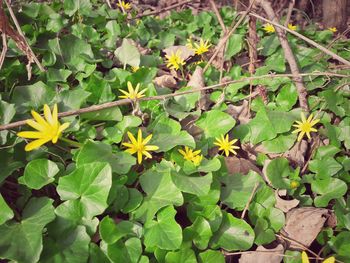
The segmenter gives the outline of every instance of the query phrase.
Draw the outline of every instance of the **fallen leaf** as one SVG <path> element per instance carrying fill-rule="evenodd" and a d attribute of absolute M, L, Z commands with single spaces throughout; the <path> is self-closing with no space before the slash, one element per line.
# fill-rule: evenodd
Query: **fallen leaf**
<path fill-rule="evenodd" d="M 199 127 L 195 125 L 195 121 L 198 120 L 199 116 L 191 115 L 188 116 L 182 120 L 180 122 L 181 125 L 183 130 L 185 130 L 196 139 L 198 139 L 199 140 L 203 132 L 203 130 L 199 128 Z"/>
<path fill-rule="evenodd" d="M 175 78 L 171 75 L 162 75 L 164 76 L 157 77 L 153 80 L 154 84 L 155 84 L 160 87 L 172 88 L 176 88 L 177 87 L 177 83 Z"/>
<path fill-rule="evenodd" d="M 293 147 L 282 155 L 282 157 L 284 157 L 288 159 L 291 163 L 300 166 L 298 167 L 303 167 L 305 163 L 305 156 L 307 151 L 308 145 L 308 143 L 304 140 L 300 141 L 302 142 L 297 142 Z"/>
<path fill-rule="evenodd" d="M 248 172 L 252 170 L 260 174 L 262 174 L 258 167 L 248 160 L 243 158 L 239 158 L 234 156 L 235 157 L 225 157 L 225 163 L 229 174 L 234 174 L 238 173 L 245 174 L 250 173 Z"/>
<path fill-rule="evenodd" d="M 250 121 L 249 112 L 249 104 L 247 100 L 243 100 L 243 101 L 242 105 L 238 106 L 235 106 L 231 104 L 229 105 L 226 111 L 229 114 L 237 120 L 239 121 L 239 124 L 245 124 L 249 122 Z"/>
<path fill-rule="evenodd" d="M 203 88 L 205 86 L 203 74 L 203 69 L 199 66 L 197 66 L 188 83 L 187 86 L 190 87 L 197 89 Z M 202 91 L 200 92 L 201 96 L 198 102 L 197 109 L 203 110 L 207 110 L 212 102 L 211 101 L 205 92 L 206 91 Z"/>
<path fill-rule="evenodd" d="M 172 46 L 163 50 L 163 52 L 170 56 L 173 52 L 174 54 L 178 51 L 180 51 L 180 57 L 184 60 L 188 59 L 190 56 L 194 56 L 194 51 L 186 46 Z"/>
<path fill-rule="evenodd" d="M 280 197 L 281 196 L 286 196 L 286 192 L 288 192 L 284 189 L 285 190 L 276 190 L 275 193 L 276 202 L 275 207 L 281 210 L 286 213 L 290 210 L 296 207 L 300 202 L 299 200 L 295 199 L 289 200 L 285 200 Z"/>
<path fill-rule="evenodd" d="M 285 225 L 281 231 L 282 234 L 290 239 L 297 241 L 298 242 L 290 242 L 289 247 L 293 249 L 303 249 L 298 243 L 300 243 L 307 247 L 309 247 L 314 240 L 322 229 L 329 215 L 328 209 L 321 208 L 307 207 L 303 207 L 301 208 L 296 208 L 289 211 L 286 215 L 286 221 Z"/>
<path fill-rule="evenodd" d="M 279 263 L 283 260 L 284 248 L 282 244 L 280 244 L 276 247 L 277 248 L 267 249 L 262 246 L 258 246 L 256 250 L 257 251 L 252 251 L 252 253 L 248 253 L 242 254 L 242 255 L 239 260 L 239 263 L 263 263 L 267 262 L 272 263 Z M 258 252 L 261 251 L 263 252 Z"/>

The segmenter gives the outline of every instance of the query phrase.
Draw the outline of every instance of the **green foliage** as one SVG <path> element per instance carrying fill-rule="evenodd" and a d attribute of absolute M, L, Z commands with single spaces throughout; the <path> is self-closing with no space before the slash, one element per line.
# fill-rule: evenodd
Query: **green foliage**
<path fill-rule="evenodd" d="M 287 38 L 301 72 L 312 75 L 303 77 L 310 111 L 320 122 L 313 126 L 318 130 L 298 143 L 293 125 L 300 117 L 299 94 L 292 78 L 275 74 L 291 73 L 277 34 L 263 31 L 261 23 L 257 22 L 259 66 L 252 75 L 246 64 L 249 47 L 247 43 L 248 23 L 243 22 L 229 38 L 223 55 L 225 61 L 223 71 L 213 62 L 201 77 L 193 73 L 197 67 L 205 67 L 223 35 L 221 25 L 212 11 L 202 11 L 194 15 L 191 9 L 176 10 L 162 19 L 152 16 L 136 17 L 142 6 L 133 6 L 126 16 L 119 8 L 111 9 L 104 1 L 86 0 L 65 0 L 61 1 L 41 1 L 16 4 L 16 16 L 29 44 L 46 71 L 42 71 L 32 62 L 31 79 L 27 73 L 27 58 L 12 39 L 8 39 L 8 49 L 0 73 L 0 125 L 31 118 L 32 109 L 40 114 L 46 103 L 51 109 L 56 102 L 60 112 L 81 110 L 78 115 L 64 113 L 60 123 L 71 123 L 56 142 L 50 141 L 34 151 L 25 152 L 24 147 L 31 139 L 22 139 L 15 134 L 19 131 L 33 131 L 28 125 L 0 132 L 0 260 L 22 263 L 41 262 L 100 263 L 221 263 L 238 259 L 223 254 L 222 250 L 244 252 L 260 246 L 271 247 L 280 242 L 276 237 L 289 220 L 281 203 L 297 199 L 300 207 L 323 207 L 336 215 L 334 228 L 331 223 L 324 225 L 312 245 L 312 250 L 322 247 L 321 258 L 333 255 L 341 262 L 350 262 L 350 200 L 348 188 L 350 181 L 350 135 L 349 81 L 338 74 L 349 76 L 349 68 L 337 69 L 338 75 L 317 76 L 318 72 L 333 71 L 335 62 L 290 33 Z M 310 23 L 297 31 L 324 46 L 332 45 L 332 51 L 349 60 L 350 43 L 328 30 L 319 30 L 315 24 Z M 166 68 L 165 48 L 181 47 L 186 63 L 177 71 Z M 105 107 L 117 103 L 122 90 L 127 91 L 129 80 L 135 88 L 139 83 L 145 99 L 124 101 L 116 107 Z M 225 156 L 213 142 L 222 135 L 237 140 L 237 156 Z M 128 132 L 137 137 L 139 128 L 144 138 L 153 135 L 142 150 L 142 163 L 137 163 L 137 154 L 126 150 L 130 144 L 143 148 L 129 138 Z M 190 37 L 197 43 L 202 39 L 210 44 L 209 51 L 197 56 L 184 47 Z M 228 5 L 219 10 L 226 28 L 239 19 L 239 13 Z M 175 94 L 205 85 L 215 85 L 225 80 L 233 83 L 183 95 Z M 301 262 L 301 252 L 286 249 L 283 262 Z M 203 158 L 197 163 L 179 153 L 185 146 Z M 102 105 L 103 109 L 91 112 L 83 108 Z M 159 148 L 148 151 L 151 157 L 144 151 L 150 144 Z M 276 190 L 286 190 L 286 197 L 279 197 Z"/>

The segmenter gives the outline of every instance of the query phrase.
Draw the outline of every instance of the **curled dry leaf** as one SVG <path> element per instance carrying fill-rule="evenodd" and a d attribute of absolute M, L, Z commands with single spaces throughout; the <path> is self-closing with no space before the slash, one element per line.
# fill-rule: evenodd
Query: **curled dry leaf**
<path fill-rule="evenodd" d="M 242 254 L 242 255 L 239 260 L 239 263 L 267 263 L 265 262 L 274 263 L 279 263 L 282 261 L 284 252 L 284 248 L 282 244 L 279 244 L 276 248 L 268 249 L 267 249 L 262 246 L 258 246 L 256 250 L 251 253 Z"/>
<path fill-rule="evenodd" d="M 240 158 L 233 156 L 235 157 L 225 157 L 225 163 L 229 174 L 233 174 L 237 173 L 246 174 L 250 171 L 252 170 L 260 174 L 262 174 L 258 167 L 253 164 L 253 163 L 246 159 Z"/>
<path fill-rule="evenodd" d="M 195 121 L 197 121 L 199 117 L 200 116 L 190 115 L 188 116 L 182 120 L 180 122 L 181 125 L 183 130 L 185 130 L 197 140 L 197 139 L 199 140 L 203 132 L 203 130 L 197 126 L 195 125 Z"/>
<path fill-rule="evenodd" d="M 293 163 L 301 167 L 303 167 L 305 163 L 305 157 L 308 146 L 308 143 L 304 140 L 303 140 L 298 143 L 295 143 L 295 145 L 281 156 L 286 158 Z"/>
<path fill-rule="evenodd" d="M 154 84 L 160 87 L 172 88 L 176 88 L 177 87 L 177 83 L 175 78 L 171 75 L 162 75 L 164 76 L 157 77 L 153 80 Z"/>
<path fill-rule="evenodd" d="M 205 86 L 203 74 L 203 69 L 199 66 L 197 66 L 188 83 L 187 86 L 195 89 L 199 89 L 204 87 Z M 207 110 L 208 109 L 211 102 L 205 92 L 206 91 L 201 91 L 200 93 L 201 95 L 200 100 L 199 98 L 197 109 L 203 110 Z"/>
<path fill-rule="evenodd" d="M 243 101 L 242 105 L 238 106 L 235 106 L 231 104 L 229 105 L 226 111 L 229 114 L 237 120 L 238 120 L 240 124 L 245 124 L 249 122 L 250 121 L 249 110 L 249 104 L 247 100 L 243 100 Z"/>
<path fill-rule="evenodd" d="M 300 202 L 299 200 L 295 199 L 289 200 L 285 200 L 280 197 L 281 196 L 286 196 L 286 190 L 276 190 L 275 193 L 276 202 L 275 207 L 280 209 L 281 210 L 286 213 L 293 208 L 295 208 Z"/>
<path fill-rule="evenodd" d="M 174 54 L 178 51 L 180 51 L 180 57 L 184 60 L 188 59 L 190 56 L 194 56 L 194 51 L 186 46 L 178 45 L 180 46 L 172 46 L 167 48 L 163 50 L 163 52 L 170 56 L 173 52 Z"/>
<path fill-rule="evenodd" d="M 307 207 L 303 207 L 301 208 L 296 208 L 289 211 L 286 215 L 286 223 L 281 232 L 282 235 L 298 242 L 288 242 L 290 248 L 295 249 L 303 249 L 300 244 L 302 244 L 308 248 L 314 240 L 322 229 L 325 223 L 329 216 L 329 212 L 328 209 L 321 208 Z"/>

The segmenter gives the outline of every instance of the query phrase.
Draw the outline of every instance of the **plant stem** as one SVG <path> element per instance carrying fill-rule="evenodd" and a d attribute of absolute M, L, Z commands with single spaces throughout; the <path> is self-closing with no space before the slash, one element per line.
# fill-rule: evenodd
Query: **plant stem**
<path fill-rule="evenodd" d="M 64 137 L 61 137 L 60 140 L 65 142 L 71 145 L 72 146 L 79 148 L 82 147 L 82 144 L 77 142 Z"/>

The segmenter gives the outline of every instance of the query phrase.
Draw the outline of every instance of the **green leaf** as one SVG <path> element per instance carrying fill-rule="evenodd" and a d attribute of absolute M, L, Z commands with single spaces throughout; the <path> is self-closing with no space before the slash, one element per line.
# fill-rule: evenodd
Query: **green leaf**
<path fill-rule="evenodd" d="M 112 184 L 112 173 L 110 165 L 106 163 L 100 163 L 97 162 L 93 163 L 81 165 L 68 175 L 60 178 L 57 190 L 62 200 L 79 200 L 83 205 L 86 210 L 87 215 L 91 217 L 101 214 L 108 206 L 107 203 L 108 194 Z"/>
<path fill-rule="evenodd" d="M 345 232 L 341 232 L 336 236 L 332 237 L 330 241 L 329 240 L 329 244 L 334 251 L 343 259 L 340 260 L 348 261 L 350 258 L 349 253 L 348 253 L 350 249 L 350 241 L 349 243 L 350 237 L 350 232 L 348 231 L 343 231 Z"/>
<path fill-rule="evenodd" d="M 48 81 L 55 82 L 66 82 L 68 77 L 73 73 L 70 70 L 60 69 L 49 68 L 47 73 L 47 77 Z"/>
<path fill-rule="evenodd" d="M 318 207 L 326 207 L 328 204 L 330 200 L 339 198 L 343 196 L 347 191 L 347 186 L 345 182 L 339 179 L 335 178 L 328 178 L 324 179 L 319 179 L 312 181 L 311 187 L 313 192 L 314 192 L 319 195 L 314 199 L 315 206 Z"/>
<path fill-rule="evenodd" d="M 276 98 L 276 103 L 280 108 L 281 110 L 288 111 L 292 109 L 292 108 L 295 104 L 297 102 L 298 96 L 296 88 L 294 84 L 289 83 L 289 84 L 284 85 L 280 90 Z"/>
<path fill-rule="evenodd" d="M 126 236 L 136 236 L 140 238 L 142 235 L 142 227 L 139 225 L 129 221 L 122 221 L 118 223 L 117 223 L 112 219 L 110 217 L 106 216 L 100 223 L 99 230 L 100 235 L 102 239 L 103 240 L 108 244 L 112 244 L 116 242 L 122 238 Z"/>
<path fill-rule="evenodd" d="M 181 226 L 176 223 L 175 219 L 176 211 L 172 206 L 168 206 L 159 211 L 157 215 L 157 220 L 148 221 L 145 225 L 145 238 L 144 242 L 147 247 L 157 247 L 163 249 L 170 250 L 174 250 L 179 249 L 182 242 L 182 231 Z"/>
<path fill-rule="evenodd" d="M 27 186 L 31 189 L 35 189 L 37 190 L 50 183 L 54 181 L 54 177 L 59 171 L 59 169 L 55 162 L 45 159 L 37 159 L 30 161 L 26 166 L 24 171 L 24 175 L 18 179 L 19 183 L 23 184 Z"/>
<path fill-rule="evenodd" d="M 243 42 L 243 35 L 239 34 L 232 34 L 229 38 L 225 53 L 225 57 L 224 55 L 225 60 L 230 60 L 231 58 L 242 50 Z"/>
<path fill-rule="evenodd" d="M 76 159 L 77 166 L 79 167 L 85 164 L 96 162 L 107 162 L 112 166 L 112 171 L 118 174 L 126 174 L 130 169 L 136 162 L 135 158 L 129 154 L 124 152 L 120 152 L 112 153 L 112 148 L 111 146 L 101 142 L 91 141 L 87 141 L 83 146 L 80 151 Z"/>
<path fill-rule="evenodd" d="M 90 243 L 89 248 L 89 259 L 88 263 L 96 263 L 94 262 L 103 263 L 110 263 L 109 259 L 107 257 L 102 251 L 99 246 L 98 246 L 94 243 Z"/>
<path fill-rule="evenodd" d="M 108 127 L 103 131 L 103 135 L 107 138 L 108 142 L 113 143 L 120 143 L 126 130 L 130 128 L 138 127 L 142 124 L 142 120 L 139 117 L 135 116 L 124 116 L 122 120 L 117 124 L 113 127 Z"/>
<path fill-rule="evenodd" d="M 81 14 L 88 14 L 91 10 L 91 5 L 90 0 L 64 0 L 64 12 L 69 16 L 71 16 L 78 12 Z"/>
<path fill-rule="evenodd" d="M 337 162 L 334 158 L 330 157 L 326 157 L 324 158 L 310 161 L 309 166 L 310 171 L 316 173 L 316 177 L 319 179 L 326 179 L 334 175 L 342 169 L 342 165 Z"/>
<path fill-rule="evenodd" d="M 288 177 L 291 172 L 291 168 L 289 167 L 289 163 L 287 159 L 283 158 L 276 158 L 267 164 L 266 171 L 266 175 L 267 177 L 270 181 L 273 186 L 274 187 L 280 189 L 289 189 L 290 187 L 290 181 Z"/>
<path fill-rule="evenodd" d="M 153 168 L 146 171 L 140 178 L 140 183 L 143 190 L 147 195 L 139 208 L 132 213 L 136 218 L 140 218 L 144 221 L 151 220 L 158 210 L 166 206 L 172 205 L 179 206 L 183 204 L 183 197 L 180 190 L 176 186 L 173 182 L 171 178 L 170 169 L 161 170 L 158 165 L 157 169 Z"/>
<path fill-rule="evenodd" d="M 68 262 L 73 263 L 87 263 L 89 255 L 89 250 L 90 236 L 88 235 L 84 226 L 78 226 L 74 228 L 68 228 L 70 229 L 63 228 L 59 225 L 57 226 L 54 221 L 53 223 L 49 225 L 49 235 L 46 236 L 44 240 L 44 249 L 42 254 L 40 258 L 40 263 L 64 263 Z"/>
<path fill-rule="evenodd" d="M 244 250 L 248 250 L 252 246 L 255 237 L 253 229 L 251 228 L 249 224 L 244 221 L 246 220 L 236 218 L 227 212 L 223 212 L 223 218 L 222 223 L 219 230 L 214 234 L 212 242 L 212 247 L 216 248 L 220 247 L 228 251 Z"/>
<path fill-rule="evenodd" d="M 116 56 L 120 61 L 123 65 L 129 64 L 127 65 L 138 67 L 140 64 L 140 53 L 137 48 L 133 45 L 131 41 L 127 39 L 123 39 L 122 45 L 116 49 L 114 53 L 115 53 Z"/>
<path fill-rule="evenodd" d="M 196 125 L 202 129 L 206 138 L 213 138 L 218 137 L 225 134 L 233 128 L 236 122 L 231 116 L 224 112 L 222 112 L 218 110 L 212 110 L 202 114 L 200 118 L 196 121 Z"/>
<path fill-rule="evenodd" d="M 95 112 L 85 113 L 81 115 L 81 118 L 89 120 L 111 121 L 120 121 L 122 118 L 122 114 L 119 108 L 120 107 L 114 107 L 112 108 L 100 110 Z"/>
<path fill-rule="evenodd" d="M 207 248 L 210 240 L 213 234 L 211 228 L 210 223 L 205 219 L 201 216 L 198 216 L 191 227 L 189 227 L 194 233 L 193 242 L 199 249 L 203 250 Z"/>
<path fill-rule="evenodd" d="M 262 142 L 262 146 L 264 147 L 264 153 L 268 154 L 269 153 L 283 153 L 289 150 L 294 144 L 297 136 L 298 135 L 294 134 L 285 135 L 282 134 L 271 140 Z"/>
<path fill-rule="evenodd" d="M 184 162 L 183 167 L 183 171 L 188 175 L 192 174 L 196 172 L 202 172 L 207 173 L 219 170 L 221 166 L 221 163 L 219 159 L 214 159 L 208 160 L 204 158 L 201 162 L 199 166 L 196 166 L 192 163 L 194 162 L 186 161 Z"/>
<path fill-rule="evenodd" d="M 39 198 L 31 198 L 23 211 L 21 223 L 12 221 L 0 226 L 0 258 L 12 260 L 21 263 L 33 263 L 38 262 L 43 246 L 42 238 L 44 227 L 55 218 L 54 209 L 52 205 L 53 200 L 45 197 Z"/>
<path fill-rule="evenodd" d="M 189 248 L 185 248 L 183 249 L 178 250 L 180 251 L 172 252 L 168 252 L 165 258 L 165 263 L 197 263 L 196 256 L 193 250 Z"/>
<path fill-rule="evenodd" d="M 82 85 L 83 89 L 87 91 L 91 94 L 88 98 L 87 101 L 97 104 L 101 104 L 107 102 L 113 101 L 116 97 L 112 90 L 110 83 L 103 77 L 97 73 L 93 73 L 88 79 L 88 81 L 83 81 Z M 103 116 L 103 118 L 97 118 L 97 120 L 119 120 L 121 119 L 121 114 L 118 107 L 114 107 L 110 108 L 103 109 L 101 114 L 100 111 L 87 113 L 83 114 L 86 116 Z M 115 117 L 112 115 L 117 112 L 115 111 L 119 111 Z M 107 116 L 109 118 L 104 119 L 104 116 Z"/>
<path fill-rule="evenodd" d="M 110 260 L 114 263 L 124 262 L 133 263 L 138 263 L 142 253 L 142 245 L 140 239 L 133 237 L 124 242 L 120 241 L 116 243 L 107 246 L 107 254 Z"/>
<path fill-rule="evenodd" d="M 122 212 L 126 214 L 131 212 L 138 208 L 142 202 L 143 198 L 143 196 L 138 190 L 133 188 L 130 188 L 128 189 L 129 193 L 129 198 L 127 202 L 123 207 L 121 210 Z"/>
<path fill-rule="evenodd" d="M 223 254 L 219 251 L 209 250 L 207 250 L 204 252 L 199 253 L 199 263 L 225 263 L 225 258 Z"/>
<path fill-rule="evenodd" d="M 221 180 L 224 185 L 222 188 L 220 200 L 225 204 L 232 209 L 236 209 L 239 211 L 243 210 L 249 199 L 252 191 L 256 184 L 263 183 L 260 175 L 255 172 L 251 171 L 247 175 L 237 174 L 225 176 Z"/>
<path fill-rule="evenodd" d="M 210 173 L 204 176 L 193 177 L 191 176 L 184 176 L 180 175 L 176 172 L 172 172 L 171 176 L 172 180 L 178 189 L 179 189 L 183 192 L 189 193 L 200 196 L 208 194 L 213 179 L 212 178 L 212 174 Z"/>
<path fill-rule="evenodd" d="M 254 243 L 258 245 L 268 244 L 275 240 L 276 239 L 274 231 L 270 228 L 269 227 L 268 221 L 262 218 L 259 218 L 256 223 L 255 226 L 254 230 L 255 234 L 255 239 Z"/>
<path fill-rule="evenodd" d="M 7 221 L 12 218 L 13 218 L 14 214 L 10 207 L 9 207 L 4 199 L 0 193 L 0 225 L 4 224 Z"/>

